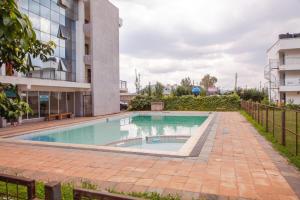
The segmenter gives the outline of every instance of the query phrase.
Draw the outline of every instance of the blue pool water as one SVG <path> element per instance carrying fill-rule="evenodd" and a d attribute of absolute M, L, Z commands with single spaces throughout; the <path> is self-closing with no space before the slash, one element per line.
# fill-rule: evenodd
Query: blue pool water
<path fill-rule="evenodd" d="M 139 141 L 129 145 L 125 145 L 124 147 L 145 149 L 162 150 L 179 150 L 184 143 L 183 141 L 177 142 L 164 142 L 163 144 L 159 138 L 153 139 L 150 144 L 146 142 L 145 138 L 151 136 L 169 136 L 176 135 L 189 136 L 193 135 L 202 123 L 206 120 L 207 116 L 169 116 L 147 115 L 139 115 L 118 119 L 114 119 L 93 123 L 83 124 L 61 129 L 56 129 L 22 136 L 20 139 L 35 141 L 56 142 L 63 143 L 78 144 L 101 145 L 106 145 L 120 141 L 131 139 L 139 138 Z"/>

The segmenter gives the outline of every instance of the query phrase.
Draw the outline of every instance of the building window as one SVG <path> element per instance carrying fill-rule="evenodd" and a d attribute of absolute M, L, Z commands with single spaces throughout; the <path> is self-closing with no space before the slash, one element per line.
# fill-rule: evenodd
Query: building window
<path fill-rule="evenodd" d="M 67 95 L 67 112 L 71 112 L 71 113 L 75 114 L 74 108 L 75 104 L 74 106 L 75 102 L 75 93 L 73 92 L 68 92 Z"/>
<path fill-rule="evenodd" d="M 32 0 L 29 0 L 29 11 L 30 11 L 38 15 L 40 14 L 39 11 L 40 8 L 39 3 L 36 2 Z"/>
<path fill-rule="evenodd" d="M 47 117 L 49 114 L 49 92 L 41 92 L 39 93 L 40 107 L 40 117 Z"/>
<path fill-rule="evenodd" d="M 63 92 L 61 93 L 59 93 L 59 113 L 66 113 L 67 111 L 67 93 Z"/>
<path fill-rule="evenodd" d="M 58 114 L 59 112 L 59 104 L 58 93 L 54 92 L 51 92 L 50 97 L 50 114 Z"/>
<path fill-rule="evenodd" d="M 28 94 L 28 103 L 33 112 L 32 113 L 28 113 L 28 118 L 30 119 L 34 118 L 38 118 L 39 116 L 39 97 L 38 92 L 33 92 L 29 91 Z"/>

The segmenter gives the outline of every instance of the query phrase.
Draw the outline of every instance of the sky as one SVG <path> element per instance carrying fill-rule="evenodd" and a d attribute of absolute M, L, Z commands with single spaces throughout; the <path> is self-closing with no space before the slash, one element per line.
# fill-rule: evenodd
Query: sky
<path fill-rule="evenodd" d="M 135 92 L 135 70 L 141 74 L 141 82 L 143 87 L 149 83 L 153 84 L 158 81 L 164 84 L 179 84 L 182 78 L 189 77 L 198 84 L 206 73 L 218 78 L 217 86 L 224 90 L 233 89 L 235 73 L 238 73 L 238 87 L 259 87 L 260 83 L 264 85 L 266 81 L 263 77 L 264 66 L 267 62 L 266 50 L 277 41 L 279 33 L 293 33 L 300 32 L 300 0 L 181 0 L 109 0 L 119 8 L 120 16 L 123 20 L 123 25 L 120 30 L 120 78 L 128 82 L 129 92 Z"/>

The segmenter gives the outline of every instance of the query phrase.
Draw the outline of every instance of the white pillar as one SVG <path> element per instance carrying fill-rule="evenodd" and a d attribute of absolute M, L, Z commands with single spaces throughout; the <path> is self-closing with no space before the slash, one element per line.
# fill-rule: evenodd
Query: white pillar
<path fill-rule="evenodd" d="M 85 82 L 85 66 L 84 62 L 85 48 L 85 37 L 84 33 L 83 26 L 85 22 L 85 16 L 84 5 L 84 1 L 82 0 L 78 0 L 78 19 L 76 22 L 76 82 Z"/>

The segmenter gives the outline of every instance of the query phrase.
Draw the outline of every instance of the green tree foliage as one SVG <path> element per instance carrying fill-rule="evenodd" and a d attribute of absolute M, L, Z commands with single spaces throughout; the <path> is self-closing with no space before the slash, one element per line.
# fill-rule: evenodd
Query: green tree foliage
<path fill-rule="evenodd" d="M 9 67 L 14 71 L 26 73 L 33 68 L 26 62 L 28 54 L 32 55 L 34 58 L 38 57 L 45 62 L 47 60 L 47 56 L 53 54 L 55 46 L 53 42 L 44 43 L 37 39 L 31 23 L 28 17 L 20 12 L 17 5 L 15 0 L 1 0 L 0 3 L 0 68 L 4 64 Z"/>
<path fill-rule="evenodd" d="M 15 0 L 1 0 L 0 3 L 0 69 L 4 63 L 11 73 L 18 72 L 27 73 L 33 69 L 28 60 L 28 54 L 35 58 L 39 57 L 43 61 L 47 61 L 48 57 L 54 53 L 55 44 L 52 42 L 44 43 L 37 39 L 31 23 L 28 17 L 19 11 Z M 15 98 L 8 98 L 4 92 L 6 90 L 10 90 L 15 86 L 7 85 L 0 85 L 0 111 L 1 117 L 4 117 L 9 120 L 15 120 L 26 113 L 31 111 L 28 104 L 21 100 L 19 96 Z"/>
<path fill-rule="evenodd" d="M 200 85 L 201 83 L 201 85 L 207 92 L 208 88 L 213 87 L 215 87 L 216 82 L 217 84 L 218 79 L 216 77 L 212 76 L 211 76 L 208 74 L 206 75 L 202 78 Z"/>
<path fill-rule="evenodd" d="M 242 99 L 247 101 L 248 100 L 254 101 L 256 102 L 260 102 L 267 98 L 268 97 L 267 93 L 268 92 L 264 90 L 260 91 L 256 89 L 244 89 L 238 88 L 237 93 L 240 97 Z"/>
<path fill-rule="evenodd" d="M 193 88 L 191 80 L 188 76 L 187 78 L 182 79 L 181 81 L 181 85 L 179 86 L 174 90 L 172 90 L 172 92 L 173 96 L 177 96 L 192 95 L 192 86 Z"/>
<path fill-rule="evenodd" d="M 14 86 L 9 84 L 7 85 L 0 84 L 0 116 L 12 122 L 16 121 L 20 116 L 22 116 L 27 113 L 31 113 L 32 111 L 27 103 L 21 100 L 20 96 L 17 93 L 17 88 Z M 16 97 L 12 98 L 7 98 L 5 91 L 9 91 L 7 90 L 14 92 L 16 95 Z"/>
<path fill-rule="evenodd" d="M 163 95 L 164 86 L 159 82 L 158 81 L 154 87 L 154 93 L 153 93 L 156 98 L 161 98 Z"/>

